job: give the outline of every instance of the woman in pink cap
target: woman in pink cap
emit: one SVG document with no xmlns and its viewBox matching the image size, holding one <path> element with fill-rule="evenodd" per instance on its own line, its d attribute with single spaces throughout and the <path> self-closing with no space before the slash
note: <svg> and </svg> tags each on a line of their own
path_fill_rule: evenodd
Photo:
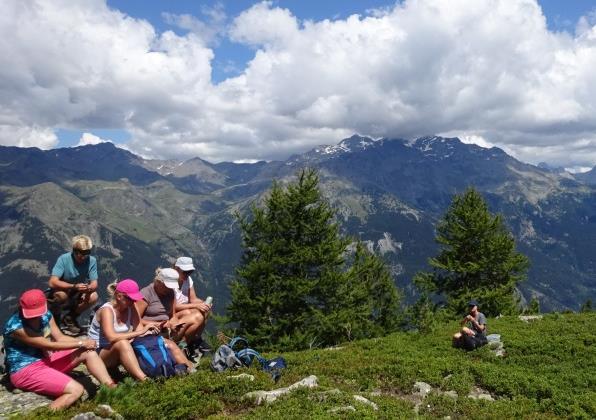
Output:
<svg viewBox="0 0 596 420">
<path fill-rule="evenodd" d="M 63 335 L 47 308 L 47 300 L 42 290 L 32 289 L 23 293 L 19 299 L 20 309 L 7 320 L 3 331 L 7 365 L 11 381 L 16 388 L 57 398 L 49 406 L 53 409 L 63 409 L 73 404 L 84 392 L 83 386 L 66 374 L 81 363 L 85 363 L 90 373 L 103 384 L 112 387 L 116 386 L 108 373 L 102 360 L 95 351 L 95 340 L 81 340 Z"/>
<path fill-rule="evenodd" d="M 108 286 L 108 293 L 112 296 L 111 300 L 103 305 L 97 310 L 89 328 L 88 336 L 97 342 L 97 352 L 108 368 L 122 364 L 126 370 L 131 376 L 140 381 L 147 379 L 147 377 L 140 367 L 137 358 L 131 345 L 131 340 L 137 337 L 149 334 L 159 334 L 159 329 L 152 325 L 142 325 L 134 303 L 143 299 L 137 283 L 131 279 L 126 279 L 117 283 L 113 283 Z"/>
</svg>

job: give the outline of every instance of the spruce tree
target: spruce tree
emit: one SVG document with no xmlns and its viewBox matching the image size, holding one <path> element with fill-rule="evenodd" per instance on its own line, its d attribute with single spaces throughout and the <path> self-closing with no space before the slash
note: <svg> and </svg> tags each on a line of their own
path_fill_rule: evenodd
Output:
<svg viewBox="0 0 596 420">
<path fill-rule="evenodd" d="M 428 260 L 434 271 L 430 273 L 421 273 L 416 276 L 415 282 L 427 291 L 444 295 L 447 299 L 448 309 L 458 313 L 464 311 L 468 300 L 472 298 L 479 300 L 482 311 L 488 315 L 496 315 L 517 312 L 516 284 L 524 279 L 529 263 L 527 257 L 516 251 L 514 237 L 507 231 L 500 214 L 493 216 L 489 211 L 486 203 L 480 194 L 472 187 L 462 194 L 455 196 L 450 207 L 437 227 L 436 240 L 441 247 L 439 255 Z"/>
<path fill-rule="evenodd" d="M 300 172 L 297 182 L 289 184 L 285 189 L 276 181 L 263 207 L 252 205 L 250 218 L 239 218 L 242 231 L 243 253 L 241 263 L 237 270 L 237 277 L 231 286 L 231 302 L 227 312 L 230 320 L 236 324 L 238 333 L 245 335 L 256 345 L 268 347 L 302 348 L 333 344 L 343 340 L 378 334 L 393 325 L 398 303 L 397 293 L 384 265 L 376 256 L 367 253 L 358 245 L 351 268 L 347 266 L 346 252 L 350 241 L 340 235 L 338 226 L 334 221 L 334 211 L 322 197 L 318 187 L 319 179 L 316 171 L 308 169 Z"/>
</svg>

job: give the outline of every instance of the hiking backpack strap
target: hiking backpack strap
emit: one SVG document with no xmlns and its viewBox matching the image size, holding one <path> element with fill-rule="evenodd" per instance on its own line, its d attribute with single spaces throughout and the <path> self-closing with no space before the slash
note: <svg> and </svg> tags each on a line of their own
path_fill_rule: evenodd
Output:
<svg viewBox="0 0 596 420">
<path fill-rule="evenodd" d="M 250 348 L 245 348 L 236 352 L 236 357 L 242 361 L 246 366 L 250 366 L 254 358 L 258 360 L 262 367 L 266 366 L 267 362 L 260 353 Z"/>
<path fill-rule="evenodd" d="M 142 362 L 149 364 L 154 370 L 157 366 L 155 361 L 144 344 L 137 344 L 133 347 L 139 354 L 142 358 Z"/>
<path fill-rule="evenodd" d="M 232 338 L 227 345 L 233 350 L 235 351 L 234 349 L 236 345 L 242 344 L 245 346 L 244 347 L 248 348 L 248 341 L 246 338 L 239 336 L 235 336 L 237 337 Z"/>
</svg>

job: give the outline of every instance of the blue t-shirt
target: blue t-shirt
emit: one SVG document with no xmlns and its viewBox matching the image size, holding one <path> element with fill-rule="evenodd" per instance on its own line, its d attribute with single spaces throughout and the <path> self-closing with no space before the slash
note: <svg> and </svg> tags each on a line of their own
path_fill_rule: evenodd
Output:
<svg viewBox="0 0 596 420">
<path fill-rule="evenodd" d="M 87 283 L 87 280 L 91 281 L 99 279 L 98 278 L 96 259 L 94 256 L 90 256 L 84 260 L 83 264 L 77 264 L 71 251 L 60 256 L 53 267 L 51 275 L 57 277 L 62 280 L 72 284 L 81 283 Z"/>
<path fill-rule="evenodd" d="M 4 339 L 4 344 L 6 355 L 5 359 L 8 364 L 9 373 L 14 373 L 27 366 L 42 359 L 44 355 L 41 349 L 27 345 L 12 337 L 12 333 L 20 329 L 24 328 L 22 315 L 17 312 L 10 317 L 5 324 L 3 333 Z M 49 337 L 51 333 L 50 324 L 50 320 L 52 317 L 51 311 L 47 311 L 41 318 L 41 325 L 40 330 L 36 332 L 45 337 Z"/>
</svg>

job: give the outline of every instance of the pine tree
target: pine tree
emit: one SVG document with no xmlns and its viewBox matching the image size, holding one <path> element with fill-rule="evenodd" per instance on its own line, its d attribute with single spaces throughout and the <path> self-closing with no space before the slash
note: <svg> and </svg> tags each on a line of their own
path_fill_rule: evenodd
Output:
<svg viewBox="0 0 596 420">
<path fill-rule="evenodd" d="M 480 194 L 474 188 L 469 188 L 465 193 L 455 196 L 450 207 L 437 227 L 436 241 L 441 245 L 440 254 L 428 261 L 433 268 L 433 273 L 420 273 L 414 281 L 425 290 L 443 295 L 447 298 L 448 308 L 452 311 L 460 313 L 464 310 L 468 300 L 474 298 L 480 301 L 482 311 L 489 315 L 493 315 L 517 312 L 516 284 L 524 279 L 530 261 L 522 254 L 516 251 L 514 238 L 507 230 L 500 215 L 493 216 L 489 211 L 486 203 Z"/>
<path fill-rule="evenodd" d="M 237 270 L 237 277 L 231 286 L 232 300 L 227 312 L 231 321 L 236 323 L 238 333 L 244 334 L 256 345 L 267 347 L 281 346 L 293 348 L 302 348 L 331 344 L 344 340 L 375 334 L 391 326 L 397 309 L 398 301 L 396 290 L 384 265 L 376 256 L 364 252 L 362 245 L 357 247 L 352 267 L 347 266 L 346 250 L 350 241 L 339 234 L 339 226 L 333 221 L 334 211 L 322 197 L 318 187 L 319 179 L 315 170 L 303 170 L 298 176 L 298 180 L 284 188 L 275 181 L 263 208 L 252 205 L 250 220 L 240 217 L 244 250 L 241 263 Z"/>
</svg>

